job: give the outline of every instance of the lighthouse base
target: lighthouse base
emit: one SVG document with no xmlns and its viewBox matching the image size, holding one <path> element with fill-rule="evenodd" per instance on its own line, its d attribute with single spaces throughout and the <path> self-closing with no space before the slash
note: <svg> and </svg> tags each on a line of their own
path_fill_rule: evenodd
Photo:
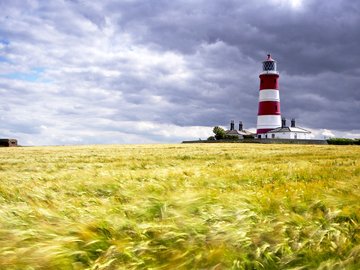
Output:
<svg viewBox="0 0 360 270">
<path fill-rule="evenodd" d="M 274 128 L 269 129 L 269 128 L 265 129 L 257 129 L 257 134 L 263 134 L 268 132 L 274 129 Z"/>
<path fill-rule="evenodd" d="M 279 127 L 281 127 L 282 123 L 281 122 L 281 115 L 258 115 L 257 120 L 257 134 L 265 133 L 269 131 L 273 130 Z"/>
</svg>

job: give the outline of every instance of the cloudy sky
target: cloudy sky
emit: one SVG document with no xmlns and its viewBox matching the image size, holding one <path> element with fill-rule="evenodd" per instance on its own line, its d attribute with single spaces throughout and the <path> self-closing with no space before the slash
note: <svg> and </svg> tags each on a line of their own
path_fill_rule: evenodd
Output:
<svg viewBox="0 0 360 270">
<path fill-rule="evenodd" d="M 75 144 L 179 142 L 183 140 L 209 137 L 214 125 L 228 126 L 230 120 L 243 121 L 245 128 L 255 130 L 258 101 L 259 77 L 262 62 L 269 51 L 277 61 L 280 74 L 281 107 L 282 115 L 288 119 L 295 117 L 299 126 L 311 129 L 316 137 L 331 136 L 360 137 L 360 2 L 352 0 L 259 0 L 255 1 L 221 0 L 106 0 L 99 1 L 72 0 L 0 0 L 0 138 L 17 138 L 22 145 L 50 145 Z"/>
</svg>

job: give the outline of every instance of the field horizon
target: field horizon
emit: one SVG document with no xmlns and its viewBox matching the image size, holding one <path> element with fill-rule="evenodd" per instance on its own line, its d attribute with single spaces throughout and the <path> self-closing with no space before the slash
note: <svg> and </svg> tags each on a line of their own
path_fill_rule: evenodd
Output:
<svg viewBox="0 0 360 270">
<path fill-rule="evenodd" d="M 176 144 L 37 146 L 0 149 L 0 269 L 207 269 L 360 269 L 360 165 L 360 148 L 356 146 L 250 144 L 223 144 Z"/>
</svg>

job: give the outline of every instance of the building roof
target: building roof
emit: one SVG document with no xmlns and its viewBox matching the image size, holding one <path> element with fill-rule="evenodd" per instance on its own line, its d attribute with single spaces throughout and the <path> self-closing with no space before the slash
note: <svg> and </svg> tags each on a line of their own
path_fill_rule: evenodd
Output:
<svg viewBox="0 0 360 270">
<path fill-rule="evenodd" d="M 254 135 L 254 134 L 246 130 L 227 130 L 224 132 L 228 135 L 244 135 L 242 136 Z"/>
<path fill-rule="evenodd" d="M 268 133 L 284 133 L 289 132 L 306 133 L 311 133 L 311 132 L 305 129 L 297 127 L 280 127 L 275 129 L 274 129 L 267 132 Z"/>
</svg>

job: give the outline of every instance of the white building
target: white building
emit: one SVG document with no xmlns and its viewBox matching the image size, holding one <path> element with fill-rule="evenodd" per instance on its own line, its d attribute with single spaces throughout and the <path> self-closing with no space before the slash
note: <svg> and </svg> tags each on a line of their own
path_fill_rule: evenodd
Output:
<svg viewBox="0 0 360 270">
<path fill-rule="evenodd" d="M 258 138 L 277 139 L 311 139 L 310 136 L 311 132 L 305 129 L 298 127 L 295 126 L 295 119 L 291 119 L 291 125 L 290 127 L 286 126 L 286 121 L 283 117 L 282 122 L 282 126 L 274 129 L 262 134 L 258 134 Z"/>
</svg>

